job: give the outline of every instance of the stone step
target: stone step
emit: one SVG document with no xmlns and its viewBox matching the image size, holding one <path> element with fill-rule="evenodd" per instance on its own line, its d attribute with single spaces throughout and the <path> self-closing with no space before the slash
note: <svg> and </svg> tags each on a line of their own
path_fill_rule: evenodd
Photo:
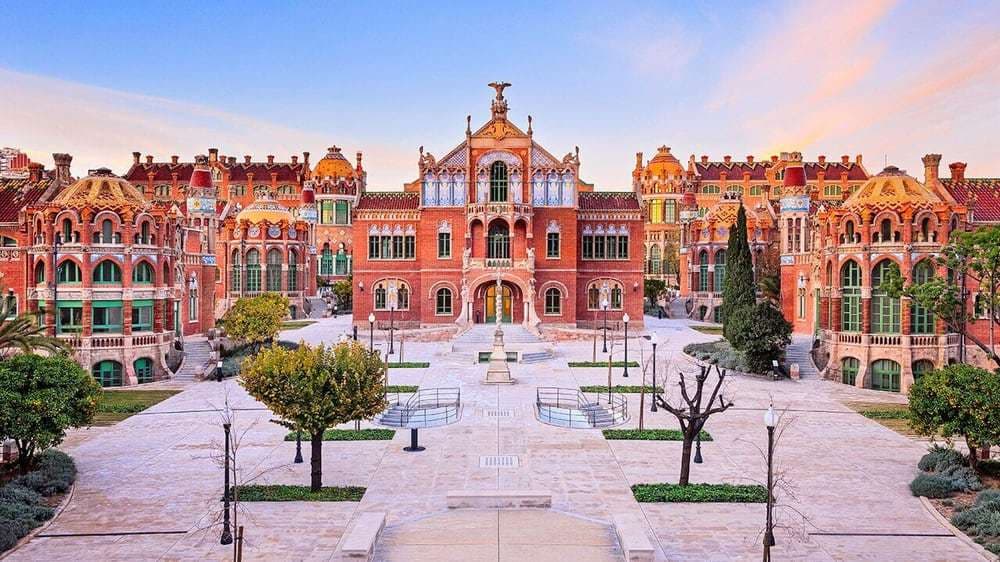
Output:
<svg viewBox="0 0 1000 562">
<path fill-rule="evenodd" d="M 448 509 L 487 509 L 550 508 L 552 504 L 552 496 L 550 492 L 541 490 L 486 490 L 476 491 L 461 490 L 447 492 L 446 497 Z"/>
</svg>

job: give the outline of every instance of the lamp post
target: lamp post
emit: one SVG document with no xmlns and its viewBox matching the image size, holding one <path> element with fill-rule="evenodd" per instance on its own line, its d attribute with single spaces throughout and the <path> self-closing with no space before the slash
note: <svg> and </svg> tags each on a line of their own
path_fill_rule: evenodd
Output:
<svg viewBox="0 0 1000 562">
<path fill-rule="evenodd" d="M 374 328 L 375 316 L 373 312 L 368 315 L 368 319 L 370 326 L 370 351 L 373 351 L 373 338 Z"/>
<path fill-rule="evenodd" d="M 657 412 L 656 395 L 657 390 L 656 377 L 656 350 L 658 342 L 658 337 L 655 331 L 650 334 L 650 339 L 652 347 L 652 368 L 653 372 L 652 374 L 653 396 L 651 408 L 650 412 Z"/>
<path fill-rule="evenodd" d="M 623 323 L 624 327 L 624 359 L 625 365 L 623 375 L 623 377 L 628 377 L 628 324 L 630 319 L 629 315 L 625 313 L 622 318 Z"/>
<path fill-rule="evenodd" d="M 775 545 L 773 533 L 773 520 L 772 516 L 773 504 L 773 450 L 774 432 L 779 420 L 779 416 L 775 411 L 771 403 L 764 415 L 764 422 L 766 426 L 768 434 L 767 469 L 768 469 L 767 482 L 767 499 L 766 528 L 763 541 L 764 549 L 763 558 L 764 562 L 771 561 L 770 552 L 771 547 Z"/>
<path fill-rule="evenodd" d="M 224 502 L 223 528 L 219 544 L 226 545 L 232 544 L 233 538 L 231 530 L 230 513 L 230 481 L 229 477 L 230 443 L 230 436 L 231 424 L 227 422 L 223 424 L 225 436 L 225 441 L 224 452 L 225 456 L 224 463 L 224 494 L 223 498 Z"/>
<path fill-rule="evenodd" d="M 600 303 L 604 313 L 603 324 L 603 353 L 608 353 L 607 344 L 607 315 L 608 311 L 609 303 L 607 299 L 603 299 Z"/>
<path fill-rule="evenodd" d="M 222 382 L 223 378 L 223 361 L 221 358 L 217 361 L 216 370 L 217 382 Z"/>
<path fill-rule="evenodd" d="M 390 344 L 388 354 L 394 354 L 394 313 L 397 303 L 398 290 L 393 283 L 388 290 L 388 294 L 390 309 Z"/>
<path fill-rule="evenodd" d="M 293 462 L 297 464 L 304 462 L 301 450 L 301 431 L 296 429 L 296 452 L 295 457 Z"/>
<path fill-rule="evenodd" d="M 693 460 L 694 464 L 702 464 L 703 460 L 701 452 L 701 438 L 700 434 L 702 430 L 700 427 L 696 436 L 696 447 L 695 454 Z"/>
<path fill-rule="evenodd" d="M 57 232 L 53 236 L 52 259 L 52 273 L 53 319 L 54 324 L 53 329 L 53 335 L 58 335 L 59 318 L 60 312 L 58 308 L 57 286 L 59 273 L 58 268 L 58 248 L 61 242 L 61 234 Z"/>
</svg>

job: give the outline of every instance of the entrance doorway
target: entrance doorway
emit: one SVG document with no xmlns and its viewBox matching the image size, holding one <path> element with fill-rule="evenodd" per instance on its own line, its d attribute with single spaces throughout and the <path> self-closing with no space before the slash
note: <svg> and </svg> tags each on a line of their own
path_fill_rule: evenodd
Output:
<svg viewBox="0 0 1000 562">
<path fill-rule="evenodd" d="M 484 316 L 486 323 L 496 323 L 496 309 L 497 289 L 495 284 L 491 284 L 486 290 L 484 302 Z M 513 314 L 513 304 L 512 291 L 510 287 L 506 285 L 502 285 L 501 296 L 501 323 L 511 323 Z"/>
</svg>

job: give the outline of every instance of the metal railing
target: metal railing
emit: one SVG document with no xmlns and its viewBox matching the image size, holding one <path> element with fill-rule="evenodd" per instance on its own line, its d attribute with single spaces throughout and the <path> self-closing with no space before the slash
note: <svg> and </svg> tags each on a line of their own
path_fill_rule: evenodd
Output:
<svg viewBox="0 0 1000 562">
<path fill-rule="evenodd" d="M 604 392 L 588 395 L 577 389 L 550 387 L 538 387 L 536 391 L 536 408 L 539 421 L 551 425 L 570 428 L 585 428 L 608 427 L 619 425 L 628 421 L 628 404 L 624 395 Z"/>
<path fill-rule="evenodd" d="M 419 390 L 411 395 L 405 404 L 401 404 L 399 394 L 395 393 L 395 401 L 389 401 L 389 405 L 386 411 L 376 419 L 376 423 L 387 426 L 405 428 L 418 428 L 442 426 L 457 422 L 460 416 L 460 388 L 430 388 Z"/>
</svg>

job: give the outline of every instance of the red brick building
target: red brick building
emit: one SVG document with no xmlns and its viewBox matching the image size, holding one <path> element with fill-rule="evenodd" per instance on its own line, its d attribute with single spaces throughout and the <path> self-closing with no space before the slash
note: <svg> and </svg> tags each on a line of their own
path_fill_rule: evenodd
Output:
<svg viewBox="0 0 1000 562">
<path fill-rule="evenodd" d="M 366 326 L 368 314 L 373 311 L 380 322 L 390 320 L 413 326 L 494 322 L 497 298 L 501 304 L 501 320 L 536 329 L 545 326 L 585 326 L 602 319 L 602 303 L 607 302 L 609 320 L 617 320 L 626 312 L 640 325 L 642 316 L 643 236 L 642 213 L 636 193 L 597 192 L 579 177 L 580 162 L 577 152 L 557 158 L 535 141 L 530 116 L 525 132 L 507 119 L 508 105 L 502 91 L 510 84 L 490 84 L 498 91 L 491 107 L 491 119 L 474 132 L 468 117 L 465 139 L 439 160 L 421 148 L 418 179 L 404 186 L 403 192 L 369 192 L 361 194 L 354 215 L 354 318 L 359 325 Z M 496 285 L 498 275 L 502 279 L 499 296 Z"/>
</svg>

